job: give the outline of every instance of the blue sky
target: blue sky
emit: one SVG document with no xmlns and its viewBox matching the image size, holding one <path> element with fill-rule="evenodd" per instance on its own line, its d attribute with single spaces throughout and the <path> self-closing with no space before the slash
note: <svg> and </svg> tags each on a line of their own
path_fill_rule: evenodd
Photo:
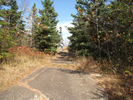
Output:
<svg viewBox="0 0 133 100">
<path fill-rule="evenodd" d="M 75 8 L 76 0 L 54 0 L 53 7 L 54 5 L 55 11 L 56 12 L 60 15 L 57 17 L 59 21 L 57 25 L 57 29 L 59 30 L 59 27 L 62 27 L 62 32 L 63 38 L 65 45 L 68 45 L 69 41 L 67 38 L 68 37 L 71 35 L 68 31 L 65 26 L 70 27 L 72 27 L 72 24 L 71 23 L 73 19 L 73 17 L 71 17 L 71 14 L 76 14 L 77 12 L 77 10 Z M 36 3 L 37 9 L 43 9 L 43 7 L 41 1 L 45 1 L 43 0 L 30 0 L 29 5 L 29 9 L 31 9 L 31 8 L 34 4 L 35 3 Z"/>
<path fill-rule="evenodd" d="M 71 18 L 71 14 L 76 14 L 77 12 L 75 8 L 76 0 L 54 0 L 54 4 L 53 5 L 55 9 L 55 13 L 56 12 L 59 14 L 58 19 L 59 21 L 57 25 L 57 29 L 59 29 L 59 27 L 62 27 L 62 32 L 63 38 L 65 43 L 68 44 L 69 40 L 68 41 L 67 37 L 70 36 L 70 34 L 66 28 L 64 27 L 66 26 L 70 27 L 73 25 L 69 24 L 72 22 L 73 18 L 72 16 Z M 41 3 L 41 0 L 34 0 L 30 0 L 29 8 L 30 8 L 32 7 L 34 3 L 36 3 L 37 9 L 43 9 L 43 7 Z M 42 0 L 43 1 L 45 0 Z"/>
</svg>

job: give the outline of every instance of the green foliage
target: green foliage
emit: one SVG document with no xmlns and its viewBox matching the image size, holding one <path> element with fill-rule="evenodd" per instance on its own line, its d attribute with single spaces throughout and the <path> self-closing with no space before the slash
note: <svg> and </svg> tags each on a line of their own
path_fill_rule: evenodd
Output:
<svg viewBox="0 0 133 100">
<path fill-rule="evenodd" d="M 30 36 L 28 33 L 28 37 L 30 38 L 31 46 L 29 47 L 37 47 L 36 40 L 36 35 L 39 29 L 37 29 L 41 27 L 40 24 L 41 23 L 39 18 L 38 15 L 37 10 L 35 2 L 31 9 L 31 11 L 29 11 L 29 16 L 27 17 L 28 23 L 29 25 L 30 23 L 30 27 L 29 27 L 31 31 L 31 32 Z"/>
<path fill-rule="evenodd" d="M 111 1 L 111 3 L 107 5 L 106 5 L 104 0 L 77 0 L 77 3 L 75 7 L 77 10 L 77 14 L 75 15 L 72 14 L 72 17 L 74 17 L 73 23 L 74 27 L 69 27 L 68 29 L 72 35 L 69 37 L 70 41 L 70 46 L 73 50 L 77 51 L 77 53 L 81 55 L 84 53 L 86 56 L 89 55 L 93 56 L 95 59 L 99 59 L 102 60 L 102 58 L 110 60 L 113 60 L 116 64 L 118 70 L 122 68 L 122 62 L 126 65 L 132 65 L 133 57 L 133 16 L 132 18 L 133 12 L 133 6 L 131 0 L 121 0 Z"/>
<path fill-rule="evenodd" d="M 45 8 L 39 11 L 41 16 L 40 17 L 39 19 L 40 23 L 38 23 L 40 27 L 38 27 L 38 29 L 35 34 L 35 37 L 37 48 L 39 48 L 39 49 L 44 51 L 46 49 L 50 49 L 51 51 L 55 51 L 56 53 L 56 50 L 53 50 L 57 48 L 58 44 L 60 41 L 61 40 L 60 35 L 56 29 L 56 26 L 58 22 L 58 20 L 56 20 L 58 15 L 58 13 L 56 13 L 53 6 L 51 5 L 53 5 L 53 1 L 48 0 L 44 0 L 44 3 L 42 0 L 42 3 L 43 7 Z"/>
<path fill-rule="evenodd" d="M 23 34 L 22 30 L 24 30 L 24 25 L 23 25 L 21 20 L 20 22 L 20 18 L 21 12 L 17 12 L 18 8 L 16 0 L 9 0 L 11 1 L 4 0 L 6 1 L 2 0 L 4 1 L 0 1 L 0 56 L 1 62 L 4 58 L 5 59 L 9 57 L 13 57 L 12 56 L 9 52 L 9 50 L 8 52 L 9 48 L 15 45 L 19 45 L 20 44 L 18 40 L 20 35 L 21 35 L 22 32 Z"/>
<path fill-rule="evenodd" d="M 126 73 L 131 75 L 132 73 L 131 72 L 126 70 L 125 73 Z"/>
<path fill-rule="evenodd" d="M 51 47 L 50 50 L 55 53 L 57 53 L 57 48 L 55 47 Z"/>
<path fill-rule="evenodd" d="M 57 48 L 56 47 L 52 47 L 49 49 L 45 49 L 44 52 L 47 53 L 52 52 L 57 53 Z"/>
</svg>

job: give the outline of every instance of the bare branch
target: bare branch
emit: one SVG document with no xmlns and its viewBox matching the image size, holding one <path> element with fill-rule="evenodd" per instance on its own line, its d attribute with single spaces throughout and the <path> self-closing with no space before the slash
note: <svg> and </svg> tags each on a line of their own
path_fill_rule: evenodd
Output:
<svg viewBox="0 0 133 100">
<path fill-rule="evenodd" d="M 24 13 L 27 13 L 27 9 L 29 6 L 30 0 L 18 0 L 19 10 L 22 11 L 21 18 L 22 19 L 24 18 L 22 17 L 26 14 Z"/>
</svg>

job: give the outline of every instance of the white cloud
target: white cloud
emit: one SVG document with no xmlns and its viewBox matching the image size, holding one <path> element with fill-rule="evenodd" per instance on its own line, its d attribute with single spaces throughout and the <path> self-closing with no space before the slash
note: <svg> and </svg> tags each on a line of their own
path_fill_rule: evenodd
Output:
<svg viewBox="0 0 133 100">
<path fill-rule="evenodd" d="M 74 18 L 70 17 L 63 17 L 59 19 L 63 20 L 72 20 Z"/>
<path fill-rule="evenodd" d="M 71 25 L 72 21 L 66 21 L 64 22 L 60 22 L 57 24 L 57 28 L 59 31 L 61 26 L 62 28 L 62 34 L 65 46 L 66 45 L 70 44 L 69 43 L 69 39 L 68 41 L 67 37 L 71 36 L 71 35 L 67 29 L 67 27 L 73 27 L 72 23 Z M 67 44 L 66 42 L 67 40 Z"/>
<path fill-rule="evenodd" d="M 64 22 L 59 22 L 57 25 L 57 27 L 58 31 L 61 26 L 62 28 L 62 33 L 64 34 L 69 33 L 67 29 L 67 27 L 73 27 L 72 23 L 71 25 L 72 21 L 66 21 Z"/>
</svg>

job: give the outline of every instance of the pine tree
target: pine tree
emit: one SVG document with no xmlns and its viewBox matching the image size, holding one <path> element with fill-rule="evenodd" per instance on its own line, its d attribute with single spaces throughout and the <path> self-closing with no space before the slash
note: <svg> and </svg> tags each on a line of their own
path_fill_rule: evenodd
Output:
<svg viewBox="0 0 133 100">
<path fill-rule="evenodd" d="M 25 21 L 21 20 L 21 16 L 22 12 L 20 11 L 21 12 L 17 12 L 18 8 L 16 0 L 11 0 L 9 4 L 10 4 L 9 19 L 10 23 L 10 27 L 11 33 L 13 37 L 13 38 L 17 44 L 17 45 L 21 46 L 22 44 L 22 40 L 24 33 L 24 25 L 25 27 L 24 22 Z"/>
<path fill-rule="evenodd" d="M 37 31 L 35 29 L 36 27 L 37 23 L 38 24 L 37 18 L 38 20 L 37 10 L 35 2 L 32 8 L 32 16 L 31 14 L 32 18 L 32 24 L 33 22 L 32 27 L 32 33 L 35 34 L 33 33 Z"/>
<path fill-rule="evenodd" d="M 98 36 L 99 38 L 98 31 L 98 19 L 100 11 L 100 9 L 102 9 L 104 5 L 104 1 L 102 0 L 97 0 L 99 1 L 93 0 L 87 0 L 85 1 L 81 0 L 77 0 L 77 3 L 75 8 L 77 9 L 78 13 L 76 15 L 72 15 L 73 18 L 74 16 L 74 20 L 72 24 L 74 24 L 75 27 L 73 28 L 68 28 L 72 34 L 72 36 L 68 38 L 71 40 L 70 44 L 71 42 L 71 47 L 75 47 L 76 50 L 78 50 L 78 53 L 88 55 L 90 53 L 91 55 L 91 51 L 92 51 L 96 50 L 97 52 L 95 45 L 94 47 L 94 42 L 97 46 L 99 41 L 100 42 L 101 41 L 96 39 Z"/>
<path fill-rule="evenodd" d="M 29 16 L 27 18 L 29 26 L 28 28 L 30 29 L 30 34 L 26 35 L 29 36 L 27 38 L 29 42 L 30 43 L 28 43 L 30 47 L 35 47 L 35 33 L 37 32 L 37 28 L 39 21 L 37 11 L 36 5 L 34 2 L 34 4 L 31 9 L 32 10 L 27 11 L 29 12 Z"/>
<path fill-rule="evenodd" d="M 11 31 L 9 29 L 10 24 L 8 18 L 7 20 L 7 16 L 10 16 L 8 15 L 10 14 L 6 13 L 10 11 L 3 8 L 6 7 L 4 6 L 9 7 L 9 2 L 5 1 L 0 1 L 0 62 L 2 62 L 6 57 L 10 57 L 10 54 L 8 52 L 9 47 L 13 46 L 14 43 L 13 42 L 12 36 L 10 34 Z"/>
<path fill-rule="evenodd" d="M 133 34 L 132 36 L 133 30 L 132 26 L 133 20 L 132 22 L 133 18 L 132 16 L 133 14 L 132 8 L 133 10 L 132 1 L 130 0 L 119 0 L 115 1 L 112 1 L 110 7 L 110 12 L 111 10 L 110 17 L 111 18 L 114 28 L 112 29 L 114 33 L 114 35 L 115 39 L 114 37 L 115 44 L 113 49 L 112 47 L 114 54 L 113 56 L 118 59 L 118 58 L 122 60 L 122 62 L 126 62 L 127 63 L 128 61 L 128 64 L 132 64 L 133 54 L 132 56 L 133 48 L 133 43 L 132 45 L 133 39 Z"/>
<path fill-rule="evenodd" d="M 42 0 L 42 4 L 44 8 L 45 9 L 40 10 L 41 17 L 40 18 L 40 22 L 42 23 L 37 23 L 41 26 L 38 30 L 36 38 L 37 42 L 36 43 L 38 44 L 38 48 L 42 50 L 49 50 L 55 52 L 56 52 L 57 46 L 57 45 L 60 41 L 60 35 L 59 35 L 57 30 L 56 27 L 56 26 L 58 22 L 57 18 L 58 14 L 58 13 L 55 12 L 53 4 L 53 1 L 48 0 L 44 0 L 44 3 Z"/>
<path fill-rule="evenodd" d="M 38 24 L 39 22 L 40 24 L 38 15 L 37 10 L 35 2 L 33 6 L 34 7 L 32 7 L 30 15 L 29 14 L 30 23 L 31 27 L 30 25 L 31 33 L 32 33 L 31 36 L 32 40 L 31 38 L 32 42 L 32 46 L 35 47 L 36 47 L 35 43 L 35 39 L 38 28 Z"/>
<path fill-rule="evenodd" d="M 10 7 L 11 5 L 10 9 L 10 13 L 9 17 L 10 23 L 10 27 L 15 28 L 14 26 L 16 26 L 20 17 L 20 13 L 17 12 L 18 8 L 16 0 L 11 0 L 10 3 Z"/>
<path fill-rule="evenodd" d="M 9 0 L 11 1 L 6 0 L 2 0 L 1 2 L 0 0 L 0 57 L 1 61 L 7 57 L 10 57 L 10 53 L 8 53 L 9 48 L 15 45 L 19 45 L 20 43 L 18 42 L 21 42 L 17 40 L 20 39 L 20 34 L 24 32 L 21 30 L 24 30 L 24 26 L 22 22 L 21 20 L 20 22 L 20 18 L 21 12 L 17 12 L 18 8 L 16 0 Z"/>
<path fill-rule="evenodd" d="M 100 58 L 100 59 L 105 57 L 109 60 L 111 60 L 115 63 L 119 63 L 117 62 L 120 61 L 128 65 L 128 64 L 132 64 L 133 65 L 131 62 L 133 58 L 133 43 L 132 45 L 133 39 L 133 34 L 132 36 L 133 30 L 133 20 L 132 16 L 133 14 L 133 10 L 132 1 L 130 0 L 116 0 L 111 2 L 110 4 L 106 5 L 105 4 L 104 0 L 85 0 L 87 1 L 81 0 L 77 0 L 77 3 L 76 8 L 78 12 L 77 15 L 71 15 L 75 18 L 74 19 L 72 24 L 75 26 L 67 29 L 69 29 L 72 36 L 69 37 L 71 45 L 70 46 L 74 49 L 79 51 L 85 50 L 95 58 L 101 57 Z M 84 36 L 87 37 L 88 41 L 88 42 L 85 43 L 84 42 L 85 40 L 80 39 Z M 83 43 L 85 44 L 81 48 L 80 44 L 81 44 Z M 87 43 L 90 43 L 90 45 L 87 45 Z M 87 34 L 84 33 L 87 32 Z"/>
</svg>

